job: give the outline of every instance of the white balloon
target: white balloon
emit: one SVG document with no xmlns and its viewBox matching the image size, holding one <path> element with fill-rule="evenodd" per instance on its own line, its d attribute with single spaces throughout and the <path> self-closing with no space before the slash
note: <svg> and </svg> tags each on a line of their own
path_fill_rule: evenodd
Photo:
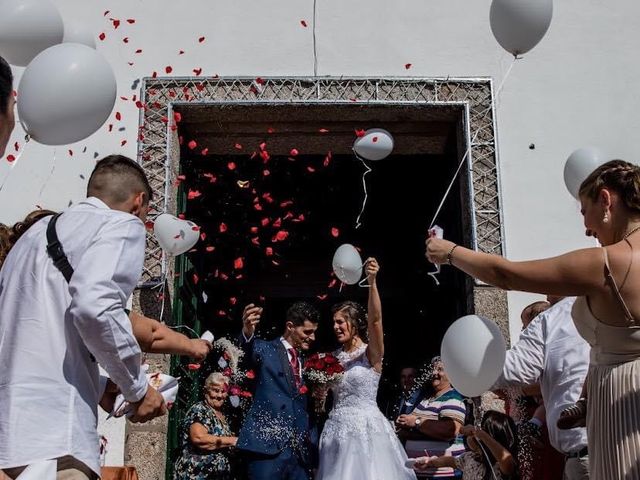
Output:
<svg viewBox="0 0 640 480">
<path fill-rule="evenodd" d="M 356 283 L 362 278 L 363 264 L 360 254 L 352 244 L 343 244 L 335 252 L 332 263 L 334 272 L 341 282 L 352 285 Z"/>
<path fill-rule="evenodd" d="M 63 43 L 76 43 L 86 45 L 93 49 L 96 49 L 96 41 L 94 32 L 88 28 L 84 23 L 69 23 L 65 24 Z"/>
<path fill-rule="evenodd" d="M 393 138 L 389 132 L 380 128 L 374 128 L 366 131 L 363 136 L 356 139 L 353 146 L 354 151 L 363 159 L 375 161 L 386 158 L 392 151 L 394 146 L 394 142 Z"/>
<path fill-rule="evenodd" d="M 199 229 L 196 224 L 190 221 L 181 219 L 169 214 L 165 213 L 158 216 L 154 222 L 154 236 L 165 252 L 169 255 L 177 256 L 190 250 L 197 242 L 200 234 Z"/>
<path fill-rule="evenodd" d="M 504 49 L 516 56 L 526 53 L 536 46 L 542 39 L 550 26 L 553 10 L 553 0 L 493 0 L 490 10 L 490 25 L 495 38 Z"/>
<path fill-rule="evenodd" d="M 110 65 L 103 56 L 89 46 L 73 43 L 65 43 L 51 47 L 40 54 L 28 65 L 21 79 L 18 91 L 18 111 L 20 120 L 25 130 L 34 140 L 47 145 L 63 145 L 79 141 L 89 136 L 101 127 L 110 115 L 116 100 L 117 87 L 115 75 Z"/>
<path fill-rule="evenodd" d="M 577 199 L 579 198 L 579 189 L 583 181 L 598 167 L 608 161 L 603 152 L 597 148 L 589 146 L 590 147 L 584 147 L 574 151 L 568 158 L 565 164 L 564 171 L 564 180 L 567 188 L 571 195 Z"/>
<path fill-rule="evenodd" d="M 456 320 L 449 328 L 442 339 L 441 354 L 444 368 L 453 386 L 462 394 L 469 397 L 477 397 L 491 388 L 502 372 L 506 354 L 506 346 L 504 338 L 497 325 L 492 321 L 476 315 L 468 315 Z"/>
<path fill-rule="evenodd" d="M 62 42 L 64 31 L 64 26 L 62 18 L 57 8 L 50 2 L 46 0 L 0 0 L 0 55 L 10 63 L 17 66 L 26 66 L 33 58 L 46 49 Z"/>
</svg>

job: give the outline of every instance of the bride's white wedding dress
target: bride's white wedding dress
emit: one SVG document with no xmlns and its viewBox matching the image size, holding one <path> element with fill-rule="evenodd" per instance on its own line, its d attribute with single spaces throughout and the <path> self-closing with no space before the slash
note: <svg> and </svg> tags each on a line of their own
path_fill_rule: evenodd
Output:
<svg viewBox="0 0 640 480">
<path fill-rule="evenodd" d="M 376 401 L 377 392 L 380 376 L 370 364 L 366 355 L 366 344 L 350 354 L 341 351 L 336 355 L 346 371 L 339 384 L 332 388 L 334 395 L 334 406 L 329 415 L 320 439 L 320 463 L 316 480 L 416 480 L 416 475 L 412 469 L 405 467 L 407 456 L 390 423 L 379 410 Z"/>
</svg>

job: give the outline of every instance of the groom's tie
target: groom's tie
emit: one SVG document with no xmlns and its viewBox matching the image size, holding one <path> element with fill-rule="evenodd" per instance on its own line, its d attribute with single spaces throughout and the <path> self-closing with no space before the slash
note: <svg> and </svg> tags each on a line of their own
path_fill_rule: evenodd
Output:
<svg viewBox="0 0 640 480">
<path fill-rule="evenodd" d="M 301 379 L 297 351 L 293 348 L 289 348 L 288 351 L 291 357 L 290 360 L 291 367 L 294 375 L 296 389 L 301 386 Z"/>
</svg>

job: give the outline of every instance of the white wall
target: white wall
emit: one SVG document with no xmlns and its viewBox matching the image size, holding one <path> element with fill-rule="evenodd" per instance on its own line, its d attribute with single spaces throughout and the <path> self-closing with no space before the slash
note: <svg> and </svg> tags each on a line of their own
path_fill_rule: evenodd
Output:
<svg viewBox="0 0 640 480">
<path fill-rule="evenodd" d="M 516 63 L 505 83 L 498 109 L 499 148 L 507 254 L 512 260 L 554 255 L 578 247 L 593 244 L 584 238 L 578 205 L 565 190 L 562 178 L 563 161 L 574 148 L 594 144 L 616 157 L 637 161 L 635 140 L 640 129 L 640 97 L 634 93 L 640 68 L 633 55 L 640 40 L 638 25 L 640 4 L 632 0 L 556 0 L 553 23 L 542 43 Z M 140 92 L 131 90 L 132 81 L 157 71 L 162 76 L 166 65 L 173 66 L 172 75 L 189 76 L 194 68 L 203 68 L 203 75 L 309 75 L 313 74 L 312 37 L 313 0 L 195 0 L 183 1 L 153 0 L 55 0 L 66 20 L 83 22 L 108 36 L 97 48 L 109 59 L 119 80 L 119 95 L 129 97 Z M 512 59 L 493 39 L 488 22 L 490 0 L 317 0 L 318 74 L 338 76 L 492 76 L 499 84 Z M 12 170 L 4 159 L 0 163 L 0 184 L 10 175 L 0 195 L 0 222 L 14 222 L 38 205 L 59 209 L 83 197 L 86 179 L 93 166 L 94 151 L 101 156 L 117 151 L 134 157 L 138 114 L 133 102 L 118 100 L 115 110 L 122 112 L 122 121 L 108 120 L 115 125 L 112 134 L 104 128 L 83 142 L 68 147 L 48 148 L 31 143 Z M 509 296 L 513 338 L 519 330 L 519 310 L 533 297 L 511 292 Z M 107 17 L 119 18 L 122 24 L 116 31 Z M 17 128 L 12 141 L 21 140 L 24 134 Z M 125 19 L 134 17 L 136 24 L 128 25 Z M 197 43 L 200 36 L 206 36 L 204 44 Z M 304 18 L 310 27 L 299 24 Z M 142 47 L 143 54 L 132 53 Z"/>
</svg>

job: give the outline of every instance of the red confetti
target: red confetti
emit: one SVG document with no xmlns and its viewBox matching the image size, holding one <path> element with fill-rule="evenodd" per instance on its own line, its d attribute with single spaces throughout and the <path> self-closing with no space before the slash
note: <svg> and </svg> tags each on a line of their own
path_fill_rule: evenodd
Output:
<svg viewBox="0 0 640 480">
<path fill-rule="evenodd" d="M 122 96 L 120 96 L 120 99 L 124 101 L 128 101 L 128 97 Z"/>
<path fill-rule="evenodd" d="M 356 129 L 355 131 L 355 135 L 359 138 L 364 136 L 365 134 L 365 130 L 360 129 Z"/>
<path fill-rule="evenodd" d="M 246 373 L 246 377 L 250 379 L 254 379 L 255 378 L 255 374 L 253 370 L 248 370 Z"/>
<path fill-rule="evenodd" d="M 226 312 L 222 310 L 219 310 L 218 313 L 218 315 L 222 317 L 226 316 Z"/>
<path fill-rule="evenodd" d="M 410 63 L 406 63 L 408 64 L 404 64 L 406 65 L 404 66 L 406 70 L 410 69 L 412 66 L 412 64 Z"/>
<path fill-rule="evenodd" d="M 234 147 L 238 150 L 242 150 L 243 148 L 243 146 L 241 144 L 237 143 L 236 143 Z"/>
<path fill-rule="evenodd" d="M 306 385 L 302 385 L 299 389 L 299 393 L 303 395 L 307 393 L 308 391 L 308 387 Z"/>
<path fill-rule="evenodd" d="M 126 23 L 133 24 L 137 21 L 136 20 L 131 18 L 126 20 L 128 22 Z"/>
<path fill-rule="evenodd" d="M 375 135 L 372 139 L 372 142 L 375 143 L 378 141 L 378 137 L 376 136 Z"/>
<path fill-rule="evenodd" d="M 201 155 L 205 156 L 208 155 L 209 149 L 207 148 L 205 148 L 201 151 Z"/>
<path fill-rule="evenodd" d="M 322 301 L 326 299 L 328 296 L 328 294 L 323 294 L 321 295 L 317 295 L 317 298 Z"/>
<path fill-rule="evenodd" d="M 286 230 L 281 230 L 276 233 L 272 240 L 273 242 L 282 241 L 286 240 L 288 238 L 289 234 Z"/>
<path fill-rule="evenodd" d="M 16 159 L 17 158 L 13 155 L 11 154 L 6 157 L 6 160 L 10 163 L 14 162 Z"/>
<path fill-rule="evenodd" d="M 166 66 L 165 69 L 166 74 L 170 74 L 173 70 L 174 69 L 170 66 Z"/>
<path fill-rule="evenodd" d="M 135 104 L 138 109 L 140 109 L 144 108 L 144 104 L 141 102 L 143 101 L 137 100 Z"/>
<path fill-rule="evenodd" d="M 335 278 L 331 280 L 328 285 L 328 288 L 333 288 L 337 283 L 337 278 L 336 280 Z"/>
<path fill-rule="evenodd" d="M 113 18 L 112 22 L 114 29 L 117 29 L 120 25 L 120 20 L 114 19 Z"/>
<path fill-rule="evenodd" d="M 323 166 L 326 167 L 330 164 L 332 157 L 332 153 L 330 150 L 325 157 L 324 161 L 323 162 Z"/>
<path fill-rule="evenodd" d="M 251 240 L 251 242 L 255 245 L 259 246 L 260 245 L 259 238 L 257 237 L 253 237 Z"/>
<path fill-rule="evenodd" d="M 261 224 L 264 228 L 266 226 L 270 223 L 270 219 L 267 217 L 266 217 L 261 220 Z"/>
<path fill-rule="evenodd" d="M 262 211 L 263 209 L 262 205 L 258 204 L 260 203 L 255 203 L 257 204 L 254 204 L 254 209 L 257 211 Z"/>
<path fill-rule="evenodd" d="M 133 53 L 137 54 L 141 54 L 143 50 L 142 49 L 138 49 Z"/>
<path fill-rule="evenodd" d="M 101 33 L 100 34 L 98 38 L 102 41 L 104 41 L 106 37 L 105 33 L 103 32 Z"/>
<path fill-rule="evenodd" d="M 255 80 L 255 82 L 259 85 L 264 85 L 266 82 L 261 77 L 257 77 Z"/>
<path fill-rule="evenodd" d="M 17 151 L 18 151 L 20 146 L 19 144 L 20 143 L 16 141 L 14 144 L 14 150 Z"/>
<path fill-rule="evenodd" d="M 228 162 L 227 167 L 228 169 L 233 171 L 234 170 L 236 169 L 236 164 L 233 162 Z"/>
<path fill-rule="evenodd" d="M 188 194 L 188 200 L 192 200 L 201 196 L 202 195 L 200 191 L 196 190 L 193 190 L 189 189 Z"/>
<path fill-rule="evenodd" d="M 266 169 L 262 171 L 263 175 L 264 176 L 268 176 L 270 175 L 270 171 L 267 169 Z"/>
<path fill-rule="evenodd" d="M 273 248 L 271 247 L 266 247 L 265 250 L 265 255 L 268 256 L 268 257 L 273 255 Z"/>
<path fill-rule="evenodd" d="M 191 150 L 194 150 L 197 146 L 197 142 L 195 140 L 191 140 L 188 144 L 188 148 Z"/>
<path fill-rule="evenodd" d="M 259 146 L 260 150 L 263 150 L 263 152 L 266 148 L 266 142 L 262 142 Z"/>
<path fill-rule="evenodd" d="M 270 157 L 269 153 L 265 150 L 264 150 L 260 152 L 260 157 L 264 160 L 262 161 L 266 163 L 270 158 Z"/>
<path fill-rule="evenodd" d="M 196 364 L 190 363 L 192 364 L 188 364 L 188 369 L 192 371 L 197 370 L 198 370 L 202 367 L 201 366 L 200 364 Z"/>
<path fill-rule="evenodd" d="M 205 250 L 208 252 L 213 252 L 215 249 L 215 247 L 213 246 L 207 246 Z"/>
<path fill-rule="evenodd" d="M 338 228 L 334 227 L 331 230 L 331 235 L 335 238 L 337 238 L 338 237 L 340 233 Z"/>
<path fill-rule="evenodd" d="M 198 41 L 199 43 L 203 43 L 204 42 L 206 37 L 204 36 L 200 37 L 199 37 Z"/>
<path fill-rule="evenodd" d="M 129 38 L 127 37 L 125 37 L 122 39 L 123 43 L 128 44 L 129 42 Z"/>
<path fill-rule="evenodd" d="M 182 118 L 181 113 L 179 112 L 174 112 L 173 117 L 174 115 L 174 121 L 177 123 L 181 122 Z"/>
<path fill-rule="evenodd" d="M 234 269 L 239 270 L 243 268 L 244 266 L 244 261 L 242 257 L 238 257 L 238 258 L 234 260 Z"/>
<path fill-rule="evenodd" d="M 127 144 L 127 140 L 122 140 L 121 143 L 121 147 Z"/>
<path fill-rule="evenodd" d="M 202 72 L 202 68 L 195 68 L 194 70 L 193 68 L 193 73 L 197 76 L 199 76 Z"/>
<path fill-rule="evenodd" d="M 294 157 L 298 155 L 299 153 L 300 152 L 296 149 L 294 148 L 290 150 L 290 155 Z"/>
<path fill-rule="evenodd" d="M 250 228 L 250 232 L 254 234 L 257 234 L 259 229 L 257 228 L 259 227 L 254 226 Z"/>
<path fill-rule="evenodd" d="M 110 10 L 106 10 L 103 14 L 103 16 L 107 16 L 110 12 Z"/>
<path fill-rule="evenodd" d="M 116 120 L 119 121 L 120 121 L 122 117 L 120 112 L 116 112 L 115 115 Z"/>
<path fill-rule="evenodd" d="M 306 21 L 305 20 L 301 20 L 300 23 L 302 26 L 306 28 L 308 26 Z"/>
<path fill-rule="evenodd" d="M 281 218 L 278 218 L 273 222 L 272 227 L 276 228 L 280 228 L 282 223 L 282 222 Z"/>
<path fill-rule="evenodd" d="M 152 221 L 146 221 L 145 224 L 146 229 L 149 230 L 153 230 L 154 226 L 154 222 Z"/>
<path fill-rule="evenodd" d="M 237 298 L 235 297 L 230 297 L 229 301 L 231 305 L 236 305 L 237 301 Z"/>
<path fill-rule="evenodd" d="M 311 173 L 314 173 L 315 172 L 315 168 L 311 166 L 307 166 L 307 171 Z"/>
<path fill-rule="evenodd" d="M 219 227 L 220 234 L 226 232 L 228 228 L 226 224 L 225 223 L 221 223 Z"/>
<path fill-rule="evenodd" d="M 205 232 L 201 232 L 200 237 L 200 238 L 203 242 L 206 238 L 206 234 Z M 197 228 L 195 227 L 192 228 L 197 231 Z"/>
<path fill-rule="evenodd" d="M 195 272 L 192 277 L 193 281 L 193 283 L 197 285 L 199 281 L 199 278 L 197 274 Z"/>
<path fill-rule="evenodd" d="M 320 133 L 324 134 L 329 133 L 329 130 L 324 128 L 320 128 L 319 130 L 319 134 Z"/>
<path fill-rule="evenodd" d="M 268 135 L 269 134 L 272 134 L 276 132 L 275 128 L 271 127 L 270 126 L 267 130 Z"/>
<path fill-rule="evenodd" d="M 69 149 L 68 152 L 69 156 L 73 156 L 73 150 Z"/>
</svg>

